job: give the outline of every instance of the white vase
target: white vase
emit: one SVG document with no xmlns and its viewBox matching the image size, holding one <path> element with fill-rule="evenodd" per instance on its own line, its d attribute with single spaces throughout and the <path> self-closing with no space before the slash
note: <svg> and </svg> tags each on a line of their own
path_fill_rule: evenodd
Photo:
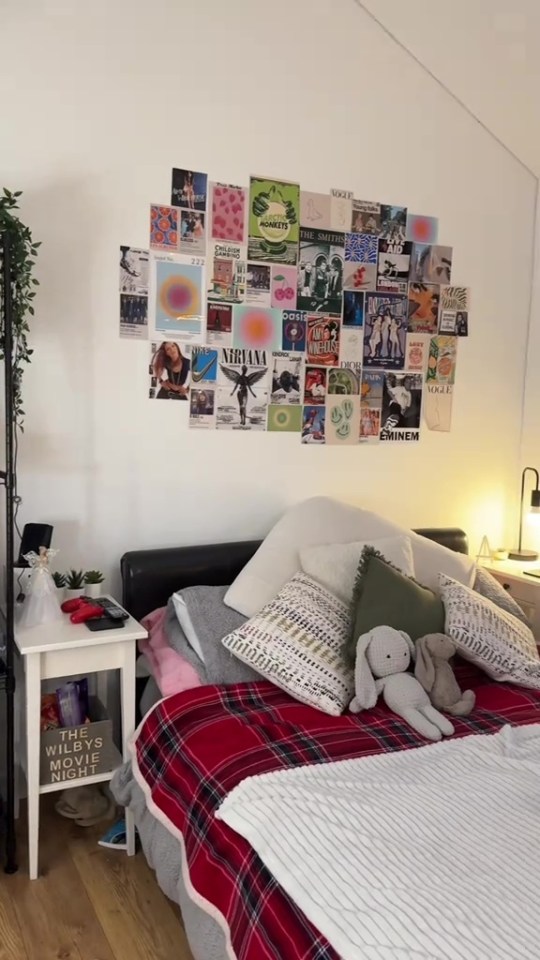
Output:
<svg viewBox="0 0 540 960">
<path fill-rule="evenodd" d="M 75 599 L 79 598 L 85 594 L 85 589 L 83 588 L 76 589 L 72 589 L 65 587 L 65 599 L 68 600 Z"/>
<path fill-rule="evenodd" d="M 98 598 L 104 595 L 104 583 L 92 583 L 90 584 L 86 584 L 84 591 L 85 595 L 91 598 Z"/>
<path fill-rule="evenodd" d="M 65 593 L 65 587 L 57 587 L 57 597 L 60 604 L 62 604 L 66 598 Z"/>
</svg>

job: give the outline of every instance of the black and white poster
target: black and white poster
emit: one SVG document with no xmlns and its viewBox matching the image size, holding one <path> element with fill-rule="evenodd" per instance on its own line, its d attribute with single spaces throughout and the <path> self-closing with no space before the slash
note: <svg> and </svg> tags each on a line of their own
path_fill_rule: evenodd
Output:
<svg viewBox="0 0 540 960">
<path fill-rule="evenodd" d="M 412 243 L 408 241 L 404 242 L 395 242 L 387 240 L 379 240 L 377 282 L 377 290 L 384 292 L 407 294 L 410 266 Z"/>
<path fill-rule="evenodd" d="M 422 374 L 386 372 L 384 376 L 381 419 L 380 440 L 390 442 L 415 442 L 419 441 L 423 385 L 423 379 Z"/>
</svg>

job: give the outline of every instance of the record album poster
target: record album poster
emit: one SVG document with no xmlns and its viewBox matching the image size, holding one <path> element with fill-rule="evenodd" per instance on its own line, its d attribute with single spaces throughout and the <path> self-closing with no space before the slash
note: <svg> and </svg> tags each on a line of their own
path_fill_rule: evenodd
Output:
<svg viewBox="0 0 540 960">
<path fill-rule="evenodd" d="M 298 250 L 300 207 L 300 189 L 298 184 L 255 177 L 251 177 L 249 197 L 249 225 L 248 254 L 249 260 L 289 264 L 296 264 L 298 260 Z"/>
<path fill-rule="evenodd" d="M 216 419 L 217 429 L 223 429 L 249 431 L 265 431 L 266 427 L 268 396 L 269 356 L 266 350 L 237 349 L 223 347 L 220 351 L 217 376 Z"/>
<path fill-rule="evenodd" d="M 421 374 L 386 372 L 384 376 L 380 440 L 388 442 L 415 442 L 419 441 L 423 385 L 423 378 Z"/>
<path fill-rule="evenodd" d="M 340 318 L 335 316 L 328 316 L 316 314 L 307 316 L 307 358 L 308 362 L 322 366 L 334 366 L 338 364 L 340 344 Z"/>
<path fill-rule="evenodd" d="M 313 229 L 301 228 L 297 288 L 297 308 L 310 312 L 318 312 L 340 314 L 342 309 L 343 271 L 344 257 L 344 234 L 333 231 L 325 231 Z"/>
<path fill-rule="evenodd" d="M 404 367 L 408 312 L 408 300 L 405 296 L 390 294 L 386 295 L 368 292 L 365 295 L 364 325 L 364 367 L 377 367 L 383 369 L 399 369 Z"/>
</svg>

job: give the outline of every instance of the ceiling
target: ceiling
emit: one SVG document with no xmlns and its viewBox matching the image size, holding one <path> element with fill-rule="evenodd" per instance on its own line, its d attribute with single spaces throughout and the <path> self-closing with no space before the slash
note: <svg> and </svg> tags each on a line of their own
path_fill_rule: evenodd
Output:
<svg viewBox="0 0 540 960">
<path fill-rule="evenodd" d="M 355 0 L 358 6 L 368 12 L 405 47 L 443 84 L 510 150 L 536 175 L 540 177 L 540 0 L 460 0 Z"/>
</svg>

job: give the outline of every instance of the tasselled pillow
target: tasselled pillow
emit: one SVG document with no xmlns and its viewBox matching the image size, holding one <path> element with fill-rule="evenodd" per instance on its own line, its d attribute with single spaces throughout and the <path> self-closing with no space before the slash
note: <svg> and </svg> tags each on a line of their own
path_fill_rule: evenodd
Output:
<svg viewBox="0 0 540 960">
<path fill-rule="evenodd" d="M 454 641 L 461 656 L 475 664 L 494 680 L 511 682 L 525 687 L 540 689 L 540 660 L 534 636 L 530 628 L 520 620 L 488 599 L 443 574 L 439 574 L 440 591 L 445 611 L 445 631 Z"/>
<path fill-rule="evenodd" d="M 281 589 L 277 596 L 257 614 L 222 640 L 223 645 L 235 656 L 296 699 L 333 716 L 340 715 L 347 707 L 354 693 L 353 670 L 345 664 L 342 651 L 350 629 L 349 609 L 345 604 L 318 582 L 303 573 L 298 573 Z"/>
<path fill-rule="evenodd" d="M 444 609 L 442 601 L 434 592 L 411 576 L 406 576 L 370 545 L 363 549 L 357 572 L 350 610 L 351 614 L 351 630 L 343 651 L 346 663 L 354 664 L 358 638 L 378 626 L 384 625 L 407 632 L 413 642 L 427 634 L 444 632 Z"/>
</svg>

